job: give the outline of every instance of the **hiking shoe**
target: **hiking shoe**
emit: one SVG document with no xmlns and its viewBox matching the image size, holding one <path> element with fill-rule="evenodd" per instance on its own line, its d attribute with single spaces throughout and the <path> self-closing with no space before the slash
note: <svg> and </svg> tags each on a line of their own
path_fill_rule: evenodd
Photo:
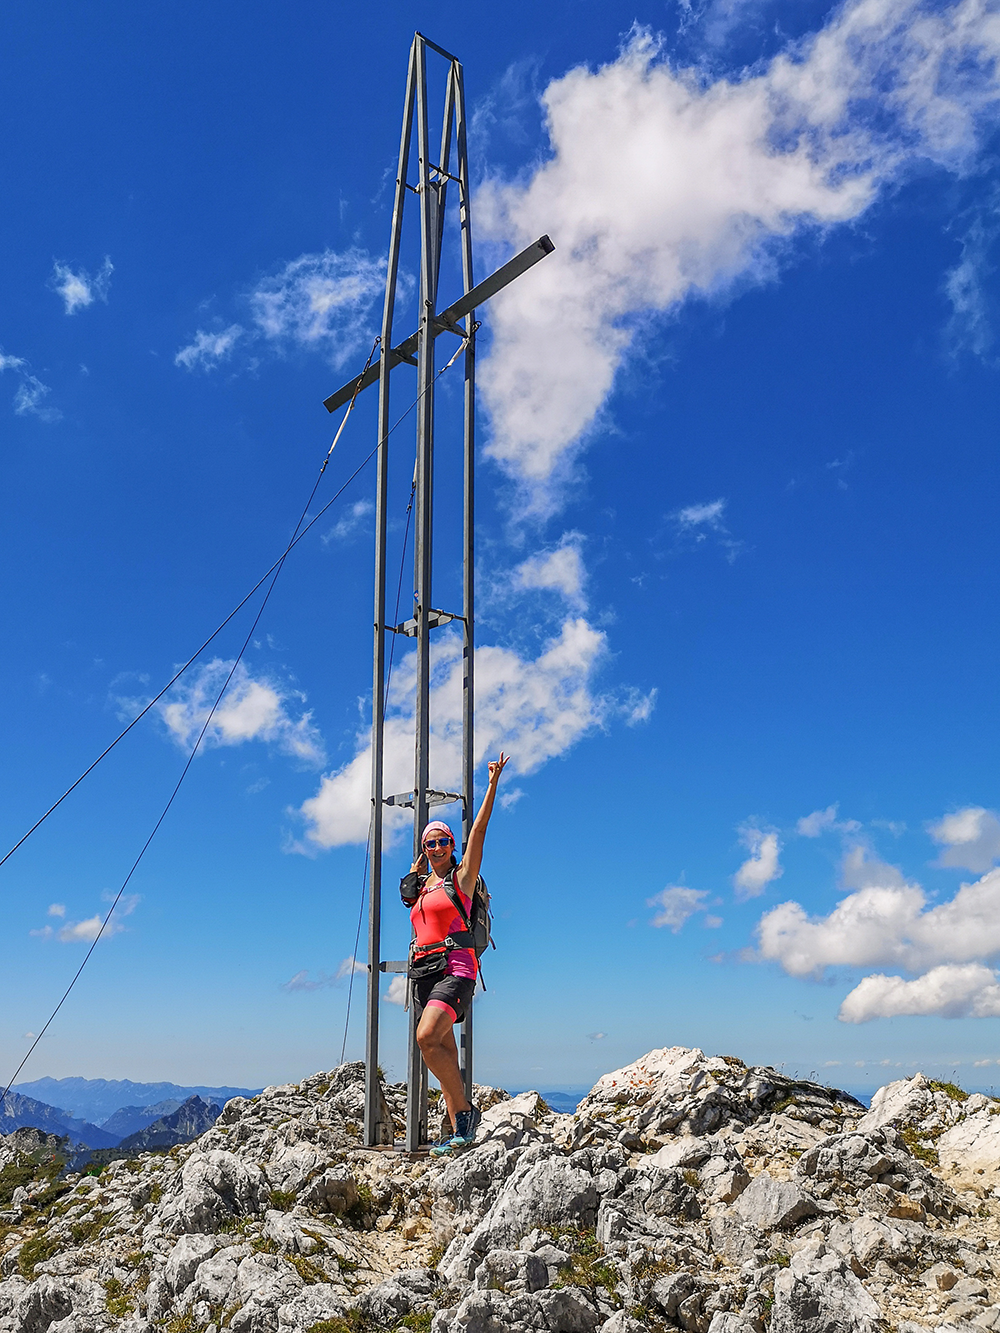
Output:
<svg viewBox="0 0 1000 1333">
<path fill-rule="evenodd" d="M 430 1147 L 430 1155 L 437 1157 L 441 1157 L 449 1154 L 459 1147 L 464 1146 L 466 1141 L 453 1133 L 449 1138 L 441 1140 Z"/>
<path fill-rule="evenodd" d="M 456 1113 L 455 1137 L 462 1144 L 472 1143 L 482 1119 L 482 1112 L 474 1106 L 470 1106 L 469 1110 Z"/>
</svg>

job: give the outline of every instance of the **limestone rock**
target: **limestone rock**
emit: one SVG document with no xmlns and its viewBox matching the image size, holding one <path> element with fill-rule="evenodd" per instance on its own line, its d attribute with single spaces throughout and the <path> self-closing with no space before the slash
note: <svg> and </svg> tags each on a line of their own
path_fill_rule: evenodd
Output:
<svg viewBox="0 0 1000 1333">
<path fill-rule="evenodd" d="M 762 1231 L 790 1227 L 819 1211 L 816 1201 L 795 1183 L 775 1180 L 766 1172 L 762 1172 L 740 1195 L 735 1204 L 735 1211 L 747 1222 Z"/>
<path fill-rule="evenodd" d="M 839 1255 L 818 1242 L 801 1250 L 792 1257 L 789 1267 L 780 1273 L 774 1280 L 774 1302 L 769 1333 L 876 1333 L 882 1324 L 881 1312 L 875 1301 Z"/>
</svg>

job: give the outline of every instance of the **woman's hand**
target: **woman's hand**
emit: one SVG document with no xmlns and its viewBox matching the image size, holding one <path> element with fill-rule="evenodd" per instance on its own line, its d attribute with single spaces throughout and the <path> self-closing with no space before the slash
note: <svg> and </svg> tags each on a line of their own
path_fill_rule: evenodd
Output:
<svg viewBox="0 0 1000 1333">
<path fill-rule="evenodd" d="M 422 852 L 411 866 L 411 873 L 421 874 L 426 870 L 427 864 L 427 859 L 425 854 Z"/>
<path fill-rule="evenodd" d="M 509 760 L 510 756 L 506 755 L 501 751 L 498 761 L 489 761 L 488 766 L 489 783 L 492 787 L 496 785 L 504 768 Z"/>
</svg>

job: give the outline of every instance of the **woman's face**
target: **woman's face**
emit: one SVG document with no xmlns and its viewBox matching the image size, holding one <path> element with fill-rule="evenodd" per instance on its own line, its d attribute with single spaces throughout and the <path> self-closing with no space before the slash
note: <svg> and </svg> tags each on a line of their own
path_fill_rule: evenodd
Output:
<svg viewBox="0 0 1000 1333">
<path fill-rule="evenodd" d="M 436 870 L 442 865 L 446 865 L 450 860 L 454 845 L 447 835 L 435 830 L 424 843 L 424 850 L 432 867 Z M 432 848 L 428 843 L 435 843 Z"/>
</svg>

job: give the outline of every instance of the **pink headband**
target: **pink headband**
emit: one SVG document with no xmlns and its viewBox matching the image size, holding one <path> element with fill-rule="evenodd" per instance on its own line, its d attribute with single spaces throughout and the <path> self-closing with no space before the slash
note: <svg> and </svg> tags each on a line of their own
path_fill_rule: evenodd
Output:
<svg viewBox="0 0 1000 1333">
<path fill-rule="evenodd" d="M 454 834 L 448 825 L 441 821 L 431 821 L 425 828 L 421 836 L 421 846 L 423 846 L 424 842 L 428 836 L 435 833 L 448 835 L 454 843 Z"/>
</svg>

